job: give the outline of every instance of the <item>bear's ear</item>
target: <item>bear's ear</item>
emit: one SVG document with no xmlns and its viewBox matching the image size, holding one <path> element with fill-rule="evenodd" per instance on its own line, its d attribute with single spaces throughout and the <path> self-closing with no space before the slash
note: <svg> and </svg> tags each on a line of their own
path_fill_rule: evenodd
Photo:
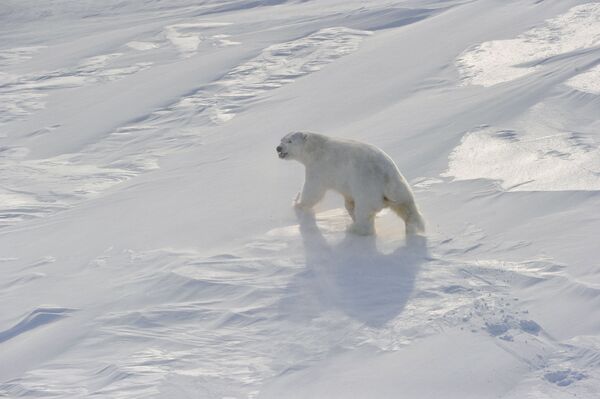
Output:
<svg viewBox="0 0 600 399">
<path fill-rule="evenodd" d="M 293 135 L 294 138 L 300 140 L 304 142 L 307 140 L 307 134 L 303 132 L 295 132 Z"/>
</svg>

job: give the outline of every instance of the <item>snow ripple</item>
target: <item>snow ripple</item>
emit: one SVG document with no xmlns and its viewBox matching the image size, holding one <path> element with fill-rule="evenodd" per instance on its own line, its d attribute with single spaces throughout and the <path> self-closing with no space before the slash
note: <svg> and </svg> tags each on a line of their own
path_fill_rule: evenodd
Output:
<svg viewBox="0 0 600 399">
<path fill-rule="evenodd" d="M 143 120 L 121 127 L 99 142 L 90 145 L 77 154 L 68 154 L 41 160 L 21 160 L 28 153 L 26 148 L 2 148 L 7 157 L 0 160 L 0 196 L 3 206 L 0 210 L 0 227 L 65 209 L 114 185 L 146 171 L 157 169 L 158 159 L 168 154 L 184 150 L 200 143 L 203 137 L 198 128 L 227 122 L 249 105 L 258 96 L 318 70 L 337 59 L 356 50 L 362 39 L 371 33 L 342 27 L 324 29 L 296 40 L 269 46 L 254 58 L 232 69 L 221 79 L 165 108 L 157 110 Z M 58 71 L 40 76 L 26 76 L 0 87 L 0 103 L 12 109 L 0 109 L 0 115 L 5 114 L 4 121 L 27 114 L 43 106 L 42 100 L 47 89 L 72 87 L 120 78 L 149 67 L 151 63 L 139 63 L 127 68 L 108 67 L 110 63 L 123 54 L 113 53 L 86 59 L 72 71 Z M 206 25 L 184 24 L 176 28 L 202 28 Z M 33 134 L 42 134 L 56 127 L 48 127 Z M 12 97 L 13 101 L 1 101 Z"/>
<path fill-rule="evenodd" d="M 537 384 L 547 380 L 554 384 L 579 383 L 578 378 L 591 373 L 586 365 L 595 359 L 575 363 L 572 359 L 584 359 L 593 353 L 589 344 L 573 342 L 566 345 L 551 338 L 514 293 L 515 288 L 524 288 L 555 279 L 565 279 L 564 267 L 542 259 L 514 263 L 495 260 L 465 262 L 429 254 L 429 244 L 421 238 L 405 242 L 403 237 L 366 238 L 344 235 L 344 227 L 350 220 L 343 210 L 337 209 L 316 216 L 301 215 L 299 224 L 276 229 L 252 240 L 231 253 L 209 256 L 197 252 L 168 249 L 120 254 L 105 254 L 101 267 L 114 270 L 114 278 L 104 283 L 115 286 L 112 309 L 96 318 L 86 339 L 78 344 L 85 356 L 81 358 L 56 359 L 1 387 L 10 393 L 48 396 L 93 395 L 97 397 L 126 398 L 163 394 L 175 383 L 180 395 L 185 392 L 206 397 L 257 397 L 262 386 L 272 378 L 302 369 L 345 350 L 369 349 L 395 352 L 416 341 L 454 328 L 493 339 L 502 348 L 527 362 L 538 374 Z M 450 249 L 434 244 L 439 251 Z"/>
<path fill-rule="evenodd" d="M 101 167 L 89 164 L 78 164 L 68 155 L 42 160 L 13 161 L 4 159 L 1 163 L 2 169 L 0 180 L 0 227 L 8 226 L 30 219 L 44 216 L 69 207 L 84 199 L 89 198 L 105 190 L 115 184 L 123 181 L 136 175 L 131 171 L 107 167 Z"/>
<path fill-rule="evenodd" d="M 28 46 L 26 47 L 20 47 L 0 50 L 0 67 L 4 67 L 21 63 L 34 57 L 35 53 L 36 53 L 45 48 L 47 46 Z"/>
<path fill-rule="evenodd" d="M 179 100 L 170 106 L 157 110 L 141 121 L 121 127 L 106 139 L 87 148 L 82 156 L 88 158 L 119 153 L 118 162 L 111 160 L 111 165 L 121 167 L 138 172 L 156 168 L 158 159 L 165 155 L 198 144 L 202 139 L 202 135 L 197 133 L 199 128 L 225 123 L 251 104 L 253 100 L 269 91 L 291 83 L 296 79 L 317 71 L 327 64 L 356 50 L 363 38 L 372 33 L 341 27 L 325 28 L 300 39 L 269 46 L 256 57 L 232 69 L 219 80 Z"/>
<path fill-rule="evenodd" d="M 85 58 L 76 67 L 32 74 L 18 75 L 0 73 L 0 125 L 17 119 L 21 119 L 34 112 L 45 108 L 45 99 L 52 90 L 73 88 L 121 79 L 126 76 L 148 68 L 153 64 L 149 62 L 139 62 L 132 65 L 120 67 L 109 66 L 116 58 L 121 57 L 123 53 L 112 53 Z"/>
<path fill-rule="evenodd" d="M 343 56 L 353 52 L 357 49 L 364 36 L 371 35 L 370 31 L 363 31 L 341 27 L 333 27 L 324 29 L 300 39 L 267 47 L 255 58 L 231 70 L 221 80 L 191 96 L 183 99 L 177 106 L 201 109 L 208 114 L 211 121 L 215 123 L 221 123 L 232 119 L 239 110 L 253 98 L 267 91 L 278 88 L 295 80 L 300 77 L 319 70 L 325 65 Z"/>
</svg>

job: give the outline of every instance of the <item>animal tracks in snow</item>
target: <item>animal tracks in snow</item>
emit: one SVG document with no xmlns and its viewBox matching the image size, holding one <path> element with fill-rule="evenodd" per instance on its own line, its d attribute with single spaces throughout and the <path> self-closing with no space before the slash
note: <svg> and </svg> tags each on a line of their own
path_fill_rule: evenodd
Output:
<svg viewBox="0 0 600 399">
<path fill-rule="evenodd" d="M 264 383 L 275 376 L 300 370 L 347 348 L 370 348 L 380 351 L 397 351 L 416 341 L 449 329 L 457 329 L 492 338 L 497 345 L 539 371 L 534 383 L 559 387 L 569 383 L 579 383 L 587 373 L 585 363 L 569 365 L 575 372 L 561 372 L 577 351 L 589 352 L 585 345 L 563 344 L 549 337 L 518 298 L 518 290 L 563 276 L 563 268 L 546 260 L 534 260 L 523 262 L 441 260 L 436 254 L 439 244 L 419 238 L 406 240 L 390 234 L 383 225 L 381 238 L 355 237 L 344 233 L 348 218 L 343 210 L 335 209 L 315 216 L 301 215 L 298 224 L 275 229 L 228 253 L 208 256 L 189 250 L 160 249 L 153 251 L 104 254 L 98 267 L 115 269 L 115 279 L 106 284 L 117 284 L 123 294 L 114 310 L 100 315 L 83 345 L 94 345 L 95 363 L 83 358 L 68 367 L 74 370 L 82 394 L 108 395 L 118 389 L 122 398 L 155 393 L 167 381 L 174 381 L 180 376 L 196 376 L 208 392 L 218 387 L 220 396 L 255 397 Z M 59 373 L 60 364 L 51 364 L 12 383 L 12 389 L 29 392 L 51 384 L 55 392 L 71 392 L 72 380 Z M 126 349 L 131 356 L 114 356 Z"/>
</svg>

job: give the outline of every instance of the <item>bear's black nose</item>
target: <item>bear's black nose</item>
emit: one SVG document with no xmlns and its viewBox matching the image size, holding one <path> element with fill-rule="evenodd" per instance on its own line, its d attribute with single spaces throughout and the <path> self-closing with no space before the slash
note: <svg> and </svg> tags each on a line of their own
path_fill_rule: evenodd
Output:
<svg viewBox="0 0 600 399">
<path fill-rule="evenodd" d="M 282 147 L 281 146 L 277 146 L 276 149 L 277 152 L 281 152 L 282 151 Z"/>
</svg>

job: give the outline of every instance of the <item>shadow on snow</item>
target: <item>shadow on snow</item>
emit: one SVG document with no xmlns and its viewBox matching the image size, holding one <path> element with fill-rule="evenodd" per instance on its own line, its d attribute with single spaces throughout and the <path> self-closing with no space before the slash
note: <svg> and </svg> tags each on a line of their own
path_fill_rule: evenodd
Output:
<svg viewBox="0 0 600 399">
<path fill-rule="evenodd" d="M 311 308 L 317 312 L 332 310 L 339 310 L 348 316 L 369 326 L 376 327 L 381 326 L 401 313 L 413 291 L 417 274 L 428 253 L 426 238 L 420 236 L 408 237 L 405 245 L 397 248 L 391 253 L 385 254 L 379 251 L 376 245 L 376 236 L 364 237 L 347 234 L 341 242 L 331 246 L 317 225 L 314 214 L 298 212 L 299 226 L 306 255 L 306 270 L 290 282 L 291 291 L 300 294 L 287 299 L 295 303 L 281 304 L 285 307 L 301 306 L 300 314 L 310 313 Z"/>
</svg>

